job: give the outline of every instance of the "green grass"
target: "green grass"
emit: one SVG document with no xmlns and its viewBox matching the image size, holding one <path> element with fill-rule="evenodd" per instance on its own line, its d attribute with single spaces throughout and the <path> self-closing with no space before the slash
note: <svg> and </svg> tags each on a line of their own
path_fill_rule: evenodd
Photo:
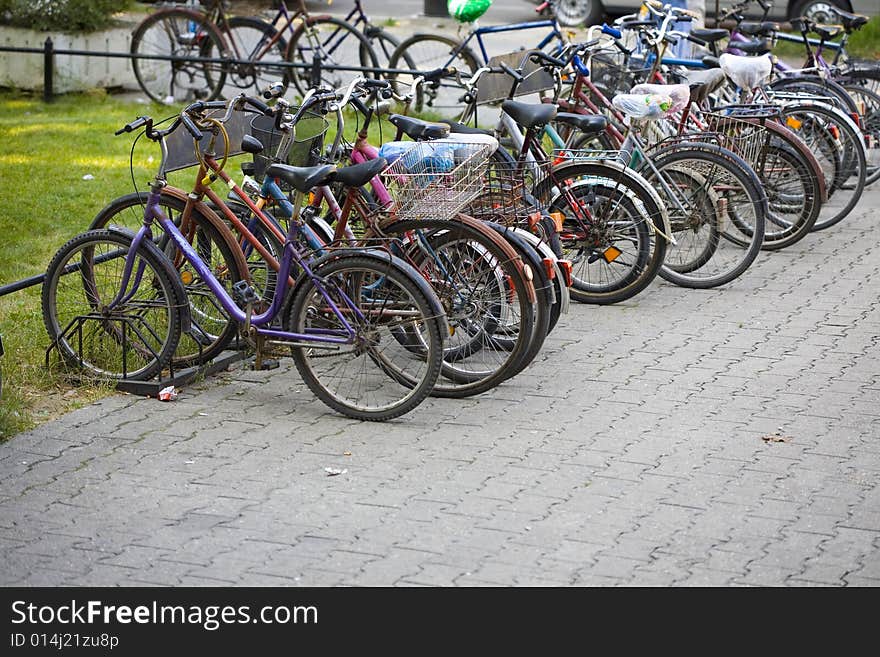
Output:
<svg viewBox="0 0 880 657">
<path fill-rule="evenodd" d="M 174 113 L 174 109 L 122 101 L 102 93 L 63 96 L 48 105 L 36 97 L 0 92 L 0 183 L 0 285 L 44 273 L 51 258 L 68 239 L 87 229 L 95 214 L 111 200 L 134 190 L 128 157 L 135 135 L 113 136 L 115 130 L 143 114 L 164 118 Z M 0 360 L 4 387 L 0 401 L 0 440 L 109 393 L 107 387 L 74 387 L 46 371 L 43 365 L 48 339 L 42 320 L 39 285 L 0 297 L 0 329 L 6 353 Z M 142 138 L 136 147 L 134 177 L 142 191 L 157 169 L 159 154 L 158 147 Z M 187 169 L 169 175 L 170 184 L 191 190 L 195 170 Z M 226 170 L 240 182 L 240 158 L 231 158 Z M 394 137 L 394 128 L 386 123 L 383 127 L 384 140 Z M 345 129 L 350 138 L 357 126 L 350 120 Z M 378 144 L 378 124 L 371 131 Z M 89 173 L 94 179 L 83 180 Z"/>
</svg>

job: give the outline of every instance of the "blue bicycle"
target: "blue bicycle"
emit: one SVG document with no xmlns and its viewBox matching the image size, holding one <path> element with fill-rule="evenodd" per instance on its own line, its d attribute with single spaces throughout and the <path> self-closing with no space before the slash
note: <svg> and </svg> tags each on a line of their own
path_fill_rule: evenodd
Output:
<svg viewBox="0 0 880 657">
<path fill-rule="evenodd" d="M 557 20 L 553 18 L 498 26 L 479 27 L 475 21 L 469 32 L 461 39 L 440 34 L 415 34 L 404 40 L 392 54 L 388 65 L 390 69 L 429 71 L 451 68 L 461 72 L 462 78 L 471 76 L 481 67 L 488 64 L 490 58 L 484 40 L 484 36 L 509 32 L 548 29 L 535 48 L 539 50 L 547 49 L 550 54 L 558 53 L 568 42 Z M 446 78 L 432 85 L 419 85 L 411 107 L 416 112 L 431 110 L 446 116 L 460 115 L 462 107 L 462 99 L 466 89 L 454 78 Z M 412 86 L 414 75 L 400 73 L 388 77 L 395 85 L 397 92 L 402 94 Z M 471 41 L 476 41 L 479 52 L 475 52 L 471 45 Z"/>
</svg>

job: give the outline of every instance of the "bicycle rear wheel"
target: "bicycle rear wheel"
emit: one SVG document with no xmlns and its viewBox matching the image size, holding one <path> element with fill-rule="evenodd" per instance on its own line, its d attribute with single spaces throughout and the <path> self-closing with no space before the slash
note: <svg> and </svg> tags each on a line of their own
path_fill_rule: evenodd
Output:
<svg viewBox="0 0 880 657">
<path fill-rule="evenodd" d="M 431 300 L 416 280 L 418 274 L 403 263 L 384 254 L 385 261 L 353 253 L 337 255 L 315 269 L 316 278 L 306 278 L 295 288 L 283 317 L 284 329 L 301 334 L 346 337 L 348 329 L 332 308 L 335 304 L 355 332 L 354 344 L 337 344 L 335 348 L 323 349 L 320 344 L 292 347 L 293 360 L 305 383 L 319 399 L 337 412 L 356 419 L 376 421 L 389 420 L 411 411 L 430 393 L 440 372 L 443 349 L 442 312 L 436 299 Z"/>
<path fill-rule="evenodd" d="M 469 76 L 476 72 L 478 65 L 476 56 L 468 47 L 461 47 L 461 41 L 446 36 L 430 34 L 416 34 L 404 40 L 391 56 L 388 68 L 406 70 L 429 71 L 440 68 L 453 67 L 464 76 Z M 461 99 L 466 90 L 453 79 L 442 79 L 436 87 L 432 85 L 421 85 L 416 91 L 412 106 L 414 112 L 433 111 L 445 118 L 453 118 L 462 115 L 463 104 Z M 398 94 L 407 94 L 416 76 L 404 73 L 388 76 Z"/>
<path fill-rule="evenodd" d="M 404 220 L 382 227 L 383 241 L 392 251 L 414 266 L 431 286 L 445 309 L 450 332 L 444 344 L 442 375 L 434 387 L 433 396 L 464 397 L 485 392 L 509 378 L 526 366 L 535 355 L 528 349 L 533 342 L 537 319 L 523 272 L 517 266 L 517 251 L 508 245 L 504 248 L 482 229 L 456 222 L 437 220 Z M 545 321 L 542 325 L 545 336 L 547 325 Z"/>
<path fill-rule="evenodd" d="M 91 376 L 107 379 L 147 380 L 156 376 L 170 363 L 180 338 L 182 321 L 180 309 L 186 302 L 185 295 L 170 265 L 152 244 L 142 244 L 133 261 L 133 273 L 122 302 L 111 308 L 111 304 L 120 292 L 126 260 L 133 235 L 115 230 L 90 230 L 71 239 L 55 254 L 47 270 L 42 290 L 42 312 L 44 324 L 64 361 Z"/>
<path fill-rule="evenodd" d="M 355 27 L 340 19 L 332 17 L 311 17 L 304 20 L 290 39 L 285 56 L 286 61 L 304 65 L 303 68 L 286 68 L 286 82 L 291 83 L 300 94 L 304 94 L 312 85 L 312 68 L 316 59 L 320 61 L 320 83 L 332 89 L 344 88 L 356 77 L 373 78 L 377 76 L 367 71 L 335 69 L 331 67 L 378 67 L 377 57 L 366 37 Z"/>
<path fill-rule="evenodd" d="M 166 8 L 151 14 L 136 29 L 132 37 L 130 52 L 137 56 L 155 56 L 180 58 L 173 60 L 132 58 L 132 64 L 136 79 L 144 92 L 155 102 L 169 104 L 198 99 L 214 100 L 221 94 L 226 78 L 225 64 L 217 62 L 193 62 L 191 58 L 221 58 L 226 50 L 225 42 L 216 27 L 202 14 L 182 8 Z"/>
<path fill-rule="evenodd" d="M 813 227 L 814 231 L 830 227 L 841 221 L 856 207 L 866 184 L 867 164 L 863 139 L 849 117 L 840 110 L 820 103 L 803 102 L 787 104 L 780 107 L 785 124 L 803 140 L 815 155 L 825 175 L 828 197 Z"/>
</svg>

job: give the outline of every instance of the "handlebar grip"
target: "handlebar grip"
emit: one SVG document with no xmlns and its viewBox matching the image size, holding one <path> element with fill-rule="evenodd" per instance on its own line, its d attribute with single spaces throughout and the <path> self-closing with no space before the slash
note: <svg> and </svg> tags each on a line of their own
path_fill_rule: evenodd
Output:
<svg viewBox="0 0 880 657">
<path fill-rule="evenodd" d="M 388 88 L 392 85 L 388 80 L 374 79 L 364 79 L 360 84 L 361 86 L 369 88 Z"/>
<path fill-rule="evenodd" d="M 538 52 L 534 52 L 529 56 L 532 61 L 537 63 L 536 60 L 542 60 L 556 67 L 562 68 L 566 66 L 566 62 L 560 59 L 551 56 L 541 51 L 536 51 Z"/>
<path fill-rule="evenodd" d="M 274 84 L 270 86 L 262 92 L 263 98 L 267 99 L 277 98 L 283 95 L 284 91 L 284 85 L 280 82 Z"/>
<path fill-rule="evenodd" d="M 522 75 L 517 71 L 511 68 L 510 66 L 503 62 L 499 62 L 499 66 L 504 72 L 512 77 L 519 82 L 520 82 L 524 79 Z"/>
<path fill-rule="evenodd" d="M 184 113 L 180 117 L 184 126 L 187 130 L 192 135 L 195 140 L 202 140 L 203 134 L 191 119 Z"/>
<path fill-rule="evenodd" d="M 265 116 L 273 116 L 274 114 L 273 110 L 266 104 L 257 98 L 253 97 L 246 97 L 245 102 L 252 107 L 256 109 Z"/>
<path fill-rule="evenodd" d="M 708 47 L 708 42 L 704 40 L 694 36 L 688 33 L 687 40 L 703 47 Z"/>
<path fill-rule="evenodd" d="M 622 38 L 622 33 L 620 30 L 607 25 L 607 24 L 603 23 L 601 30 L 602 33 L 613 37 L 617 39 Z"/>
<path fill-rule="evenodd" d="M 114 135 L 118 136 L 124 133 L 129 133 L 139 128 L 147 123 L 150 117 L 141 116 L 136 119 L 115 132 Z"/>
</svg>

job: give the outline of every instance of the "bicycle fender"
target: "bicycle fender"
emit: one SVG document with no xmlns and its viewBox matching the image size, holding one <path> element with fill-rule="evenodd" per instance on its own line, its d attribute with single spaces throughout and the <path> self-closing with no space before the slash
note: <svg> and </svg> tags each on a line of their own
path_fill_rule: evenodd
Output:
<svg viewBox="0 0 880 657">
<path fill-rule="evenodd" d="M 250 270 L 245 259 L 238 241 L 229 226 L 220 215 L 203 201 L 203 200 L 193 202 L 193 211 L 197 212 L 215 228 L 226 243 L 232 253 L 242 278 L 250 283 Z M 186 202 L 188 198 L 188 194 L 181 189 L 166 186 L 161 190 L 161 194 Z"/>
<path fill-rule="evenodd" d="M 486 224 L 491 222 L 485 222 L 463 213 L 459 213 L 452 220 L 460 223 L 485 233 L 493 242 L 507 254 L 509 261 L 513 262 L 518 271 L 522 274 L 526 284 L 528 298 L 530 303 L 534 304 L 537 300 L 532 279 L 533 273 L 530 265 L 528 274 L 525 270 L 525 264 L 519 255 L 507 241 L 493 230 L 486 231 Z"/>
<path fill-rule="evenodd" d="M 535 247 L 521 236 L 515 228 L 507 227 L 492 221 L 483 221 L 484 225 L 488 226 L 504 239 L 515 245 L 522 257 L 528 260 L 528 264 L 532 270 L 534 278 L 533 284 L 536 289 L 549 289 L 552 297 L 551 305 L 556 303 L 556 295 L 554 287 L 544 269 L 541 256 Z"/>
<path fill-rule="evenodd" d="M 145 239 L 141 241 L 141 245 L 152 253 L 165 269 L 180 299 L 184 300 L 188 300 L 188 296 L 179 274 L 167 257 L 152 240 Z M 191 309 L 189 303 L 187 302 L 178 307 L 181 314 L 181 326 L 182 332 L 187 333 L 191 331 Z M 124 237 L 129 240 L 133 240 L 135 236 L 134 232 L 125 228 L 113 225 L 109 225 L 103 229 Z"/>
<path fill-rule="evenodd" d="M 558 264 L 558 258 L 548 243 L 533 233 L 521 228 L 514 227 L 508 230 L 513 232 L 531 245 L 536 250 L 541 257 L 550 259 L 553 263 L 554 270 L 557 281 L 565 281 L 565 276 Z M 561 302 L 560 311 L 567 314 L 570 306 L 570 295 L 566 293 L 557 295 Z M 566 286 L 562 285 L 563 289 Z"/>
<path fill-rule="evenodd" d="M 433 313 L 441 323 L 442 334 L 445 338 L 450 335 L 450 331 L 445 310 L 435 292 L 423 275 L 411 265 L 402 259 L 381 249 L 338 248 L 330 251 L 312 262 L 309 268 L 315 273 L 319 273 L 320 267 L 329 262 L 347 257 L 361 257 L 371 259 L 379 263 L 387 265 L 404 274 L 414 282 L 430 304 Z M 292 301 L 299 286 L 310 278 L 303 272 L 298 278 L 293 288 L 288 295 L 288 304 Z"/>
<path fill-rule="evenodd" d="M 593 179 L 604 179 L 616 184 L 618 180 L 615 176 L 627 180 L 626 194 L 647 217 L 649 226 L 653 232 L 661 235 L 672 244 L 677 244 L 673 237 L 667 209 L 659 194 L 642 175 L 622 163 L 608 160 L 600 162 L 575 162 L 563 164 L 554 170 L 560 177 L 564 176 L 566 167 L 572 167 L 585 168 L 594 172 L 590 174 Z M 659 227 L 657 223 L 657 217 L 646 211 L 644 204 L 637 194 L 632 191 L 631 187 L 636 187 L 645 194 L 649 196 L 659 211 Z M 575 182 L 575 188 L 590 184 L 589 180 Z"/>
</svg>

